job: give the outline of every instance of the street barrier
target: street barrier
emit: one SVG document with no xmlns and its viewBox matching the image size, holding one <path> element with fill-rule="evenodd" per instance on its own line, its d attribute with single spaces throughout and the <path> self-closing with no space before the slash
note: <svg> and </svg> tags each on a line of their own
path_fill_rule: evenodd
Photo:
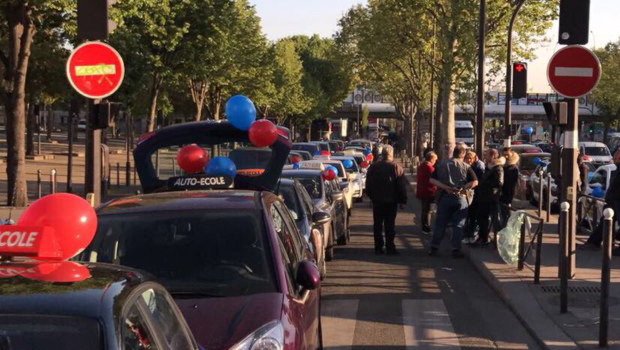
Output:
<svg viewBox="0 0 620 350">
<path fill-rule="evenodd" d="M 603 213 L 604 219 L 604 231 L 602 263 L 601 274 L 601 287 L 600 310 L 599 339 L 599 347 L 605 347 L 608 345 L 609 299 L 610 283 L 610 267 L 612 255 L 613 239 L 613 223 L 614 211 L 610 208 L 606 208 Z"/>
<path fill-rule="evenodd" d="M 57 173 L 56 169 L 52 169 L 50 175 L 50 193 L 52 194 L 56 193 L 57 189 L 56 175 Z"/>
<path fill-rule="evenodd" d="M 546 222 L 550 222 L 551 208 L 552 203 L 551 199 L 552 193 L 551 188 L 552 174 L 548 172 L 547 177 L 547 186 L 546 190 L 547 194 L 546 199 L 547 197 L 546 206 Z"/>
<path fill-rule="evenodd" d="M 567 238 L 569 230 L 569 214 L 570 204 L 564 201 L 561 205 L 560 219 L 559 221 L 560 229 L 559 233 L 560 247 L 560 264 L 559 268 L 560 282 L 560 313 L 567 313 L 568 295 L 568 279 L 569 275 L 568 270 L 569 248 L 568 240 Z"/>
<path fill-rule="evenodd" d="M 543 196 L 543 187 L 544 175 L 542 169 L 538 171 L 539 180 L 539 184 L 538 193 L 539 197 L 538 206 L 538 218 L 542 217 L 542 213 L 544 201 L 542 200 Z"/>
</svg>

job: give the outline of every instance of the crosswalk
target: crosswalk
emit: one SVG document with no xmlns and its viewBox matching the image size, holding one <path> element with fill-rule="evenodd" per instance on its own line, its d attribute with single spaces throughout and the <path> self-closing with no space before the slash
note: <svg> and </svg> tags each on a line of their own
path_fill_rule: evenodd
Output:
<svg viewBox="0 0 620 350">
<path fill-rule="evenodd" d="M 441 299 L 403 299 L 401 304 L 402 314 L 400 325 L 404 334 L 404 343 L 401 348 L 412 349 L 431 349 L 440 347 L 447 350 L 460 349 L 459 338 L 454 329 L 448 312 L 444 303 Z M 324 350 L 352 350 L 356 344 L 355 336 L 356 332 L 358 310 L 360 305 L 359 300 L 351 299 L 340 299 L 336 300 L 323 300 L 322 305 L 322 323 Z"/>
</svg>

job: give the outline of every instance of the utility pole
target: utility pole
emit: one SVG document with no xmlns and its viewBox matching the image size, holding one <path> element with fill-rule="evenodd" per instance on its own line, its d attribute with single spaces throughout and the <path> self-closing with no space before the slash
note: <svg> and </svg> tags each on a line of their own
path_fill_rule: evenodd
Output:
<svg viewBox="0 0 620 350">
<path fill-rule="evenodd" d="M 508 28 L 507 45 L 506 75 L 506 90 L 505 113 L 504 131 L 505 133 L 504 147 L 511 147 L 512 126 L 511 110 L 512 90 L 512 57 L 511 59 L 512 51 L 512 35 L 514 22 L 517 16 L 519 11 L 526 0 L 520 0 L 513 11 L 510 20 Z"/>
<path fill-rule="evenodd" d="M 564 143 L 562 153 L 562 170 L 561 185 L 560 202 L 568 202 L 570 206 L 568 213 L 568 220 L 569 224 L 566 240 L 569 251 L 567 266 L 568 278 L 572 278 L 575 273 L 576 230 L 576 226 L 577 216 L 576 217 L 578 187 L 577 189 L 578 168 L 575 165 L 577 164 L 578 144 L 579 135 L 578 130 L 578 113 L 579 103 L 577 99 L 567 99 L 566 102 L 568 103 L 567 114 L 568 123 L 564 130 Z"/>
<path fill-rule="evenodd" d="M 478 50 L 478 78 L 477 101 L 476 132 L 475 148 L 480 158 L 482 158 L 485 141 L 485 95 L 484 97 L 485 91 L 484 85 L 485 81 L 485 42 L 486 34 L 485 36 L 486 16 L 485 12 L 486 8 L 486 0 L 480 0 L 479 17 L 479 27 Z"/>
</svg>

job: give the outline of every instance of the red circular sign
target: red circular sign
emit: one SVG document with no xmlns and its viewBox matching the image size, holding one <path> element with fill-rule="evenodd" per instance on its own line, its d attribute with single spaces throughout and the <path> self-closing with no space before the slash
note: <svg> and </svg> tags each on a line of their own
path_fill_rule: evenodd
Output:
<svg viewBox="0 0 620 350">
<path fill-rule="evenodd" d="M 550 59 L 547 69 L 548 82 L 557 93 L 565 97 L 572 98 L 578 98 L 586 95 L 594 89 L 600 80 L 601 72 L 601 66 L 597 57 L 593 52 L 586 48 L 581 46 L 567 46 L 556 52 Z"/>
<path fill-rule="evenodd" d="M 67 62 L 66 69 L 67 76 L 70 83 L 76 91 L 87 98 L 96 99 L 101 99 L 111 95 L 120 87 L 124 77 L 124 64 L 122 58 L 116 50 L 109 45 L 99 42 L 87 42 L 74 50 L 69 58 Z"/>
</svg>

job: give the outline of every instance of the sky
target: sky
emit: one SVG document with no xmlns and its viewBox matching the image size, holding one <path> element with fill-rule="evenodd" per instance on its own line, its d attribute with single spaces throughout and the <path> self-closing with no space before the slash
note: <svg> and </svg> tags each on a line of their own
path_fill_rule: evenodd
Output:
<svg viewBox="0 0 620 350">
<path fill-rule="evenodd" d="M 258 15 L 261 16 L 263 29 L 269 39 L 274 40 L 291 35 L 302 34 L 309 35 L 318 34 L 323 37 L 330 37 L 338 30 L 338 21 L 350 7 L 356 4 L 365 4 L 366 0 L 250 0 L 256 7 Z M 620 38 L 620 0 L 591 0 L 590 23 L 590 40 L 586 46 L 590 48 L 604 46 L 607 42 L 616 41 Z M 548 43 L 536 50 L 537 59 L 529 63 L 528 82 L 530 92 L 551 92 L 546 76 L 547 63 L 553 53 L 562 47 L 557 43 L 558 27 L 556 22 L 553 27 L 547 34 Z"/>
</svg>

